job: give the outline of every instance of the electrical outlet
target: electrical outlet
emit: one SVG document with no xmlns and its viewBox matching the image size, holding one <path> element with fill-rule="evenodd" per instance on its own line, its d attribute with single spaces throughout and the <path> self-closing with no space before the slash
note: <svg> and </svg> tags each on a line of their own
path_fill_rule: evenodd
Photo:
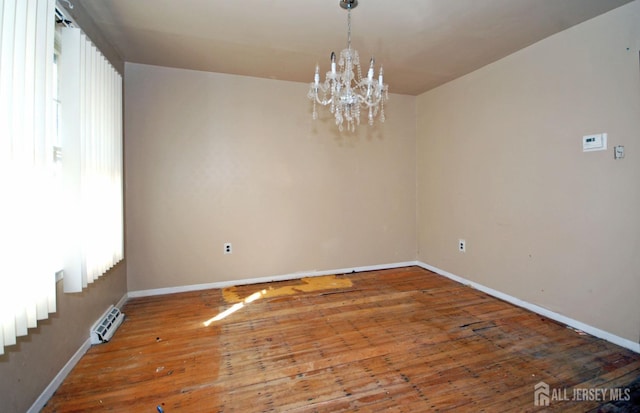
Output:
<svg viewBox="0 0 640 413">
<path fill-rule="evenodd" d="M 224 254 L 231 254 L 232 252 L 232 244 L 230 243 L 225 243 L 224 246 Z"/>
<path fill-rule="evenodd" d="M 460 252 L 466 252 L 466 241 L 463 239 L 459 239 L 458 244 L 459 253 Z"/>
</svg>

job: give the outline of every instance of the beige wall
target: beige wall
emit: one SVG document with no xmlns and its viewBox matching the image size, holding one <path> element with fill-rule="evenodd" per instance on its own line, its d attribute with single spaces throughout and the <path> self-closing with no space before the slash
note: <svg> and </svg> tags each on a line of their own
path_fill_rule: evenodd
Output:
<svg viewBox="0 0 640 413">
<path fill-rule="evenodd" d="M 37 329 L 29 329 L 29 336 L 19 337 L 17 345 L 5 348 L 5 354 L 0 356 L 0 411 L 10 413 L 26 412 L 59 372 L 89 337 L 89 329 L 111 304 L 116 304 L 126 293 L 126 265 L 122 261 L 81 293 L 65 294 L 62 290 L 62 281 L 57 284 L 57 312 L 51 315 L 49 319 L 39 322 Z"/>
<path fill-rule="evenodd" d="M 640 149 L 640 2 L 636 1 L 536 44 L 502 60 L 418 97 L 417 112 L 419 259 L 428 264 L 636 342 L 640 341 Z M 610 149 L 602 152 L 582 153 L 581 136 L 607 131 Z M 628 154 L 624 160 L 613 160 L 613 145 L 624 145 Z M 467 239 L 467 253 L 457 252 L 458 238 Z"/>
<path fill-rule="evenodd" d="M 306 84 L 127 63 L 125 67 L 126 241 L 128 288 L 132 291 L 271 276 L 401 262 L 415 259 L 416 243 L 415 196 L 415 97 L 396 95 L 390 96 L 386 123 L 372 128 L 362 125 L 358 135 L 341 137 L 329 117 L 314 122 L 311 118 L 311 102 L 306 99 Z M 233 254 L 223 255 L 224 242 L 233 243 Z"/>
</svg>

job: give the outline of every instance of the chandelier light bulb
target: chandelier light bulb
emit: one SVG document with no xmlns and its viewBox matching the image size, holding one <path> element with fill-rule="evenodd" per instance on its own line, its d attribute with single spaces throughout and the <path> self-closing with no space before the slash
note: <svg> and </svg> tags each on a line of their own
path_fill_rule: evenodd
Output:
<svg viewBox="0 0 640 413">
<path fill-rule="evenodd" d="M 331 56 L 331 72 L 334 76 L 336 73 L 336 59 L 335 52 L 332 51 Z"/>
</svg>

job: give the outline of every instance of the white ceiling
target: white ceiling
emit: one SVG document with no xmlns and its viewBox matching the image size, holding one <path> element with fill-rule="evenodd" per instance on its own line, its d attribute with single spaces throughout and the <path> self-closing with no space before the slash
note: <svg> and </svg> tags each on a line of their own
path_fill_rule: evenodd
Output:
<svg viewBox="0 0 640 413">
<path fill-rule="evenodd" d="M 316 63 L 320 64 L 321 72 L 329 70 L 329 53 L 345 48 L 347 39 L 347 11 L 339 7 L 339 0 L 70 0 L 74 6 L 83 10 L 93 19 L 96 27 L 124 61 L 164 66 L 311 83 Z M 475 70 L 553 34 L 627 3 L 633 0 L 359 0 L 359 6 L 352 11 L 352 47 L 357 50 L 365 63 L 372 54 L 378 63 L 384 65 L 385 79 L 392 93 L 416 95 Z"/>
</svg>

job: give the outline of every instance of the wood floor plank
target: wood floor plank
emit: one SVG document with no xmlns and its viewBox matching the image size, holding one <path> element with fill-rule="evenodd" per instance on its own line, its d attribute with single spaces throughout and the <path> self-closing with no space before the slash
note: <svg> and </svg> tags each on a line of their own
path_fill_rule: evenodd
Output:
<svg viewBox="0 0 640 413">
<path fill-rule="evenodd" d="M 92 410 L 127 412 L 155 411 L 158 405 L 166 412 L 404 412 L 437 411 L 504 412 L 541 411 L 533 402 L 535 384 L 544 381 L 553 389 L 596 388 L 622 388 L 640 377 L 640 355 L 581 333 L 415 266 L 396 269 L 339 275 L 315 282 L 295 280 L 264 284 L 237 286 L 230 290 L 211 290 L 132 299 L 122 308 L 127 317 L 111 342 L 91 347 L 44 408 L 43 412 L 76 412 Z M 585 411 L 598 409 L 599 401 L 553 400 L 545 411 Z M 209 321 L 223 313 L 227 316 L 216 321 Z"/>
</svg>

